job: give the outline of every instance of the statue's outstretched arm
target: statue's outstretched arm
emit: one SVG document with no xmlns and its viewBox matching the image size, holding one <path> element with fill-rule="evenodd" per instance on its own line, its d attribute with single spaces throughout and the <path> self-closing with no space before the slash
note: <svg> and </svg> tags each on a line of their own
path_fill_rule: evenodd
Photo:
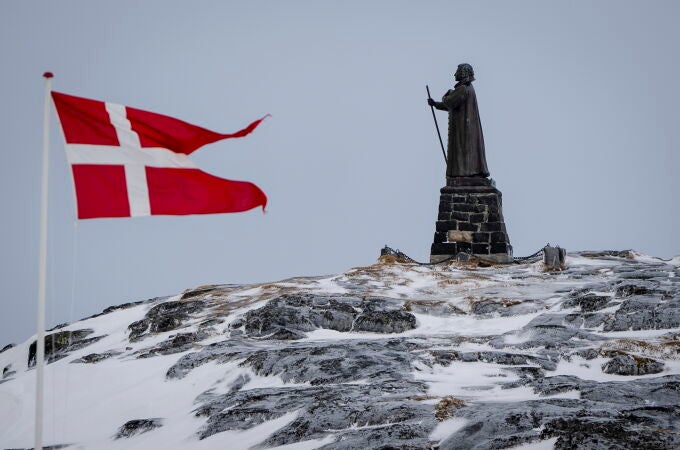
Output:
<svg viewBox="0 0 680 450">
<path fill-rule="evenodd" d="M 436 109 L 444 111 L 448 111 L 449 110 L 444 103 L 435 101 L 434 103 L 433 101 L 433 105 Z"/>
<path fill-rule="evenodd" d="M 448 111 L 448 109 L 444 103 L 440 102 L 436 102 L 436 101 L 430 98 L 429 97 L 428 102 L 429 105 L 434 107 L 439 110 Z"/>
</svg>

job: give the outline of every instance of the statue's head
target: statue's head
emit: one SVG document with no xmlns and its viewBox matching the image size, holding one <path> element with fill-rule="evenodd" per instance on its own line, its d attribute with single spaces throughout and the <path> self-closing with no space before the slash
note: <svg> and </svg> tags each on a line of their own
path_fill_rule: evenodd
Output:
<svg viewBox="0 0 680 450">
<path fill-rule="evenodd" d="M 469 83 L 475 80 L 474 73 L 473 69 L 471 65 L 466 63 L 461 63 L 463 64 L 459 64 L 456 72 L 454 76 L 456 81 L 463 83 Z"/>
</svg>

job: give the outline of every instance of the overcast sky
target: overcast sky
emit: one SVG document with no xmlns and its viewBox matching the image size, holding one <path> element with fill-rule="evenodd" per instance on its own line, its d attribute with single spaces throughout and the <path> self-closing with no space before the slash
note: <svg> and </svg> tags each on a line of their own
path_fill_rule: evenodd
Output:
<svg viewBox="0 0 680 450">
<path fill-rule="evenodd" d="M 680 253 L 679 170 L 680 115 L 678 2 L 670 1 L 428 1 L 42 1 L 1 1 L 0 7 L 0 135 L 2 139 L 1 190 L 0 345 L 24 340 L 34 333 L 38 270 L 40 162 L 43 93 L 41 72 L 54 71 L 54 90 L 171 115 L 217 131 L 232 132 L 268 112 L 273 115 L 249 137 L 208 145 L 192 155 L 199 167 L 217 176 L 257 183 L 269 196 L 268 211 L 203 216 L 75 221 L 72 187 L 61 138 L 52 115 L 50 180 L 48 325 L 73 321 L 114 304 L 172 294 L 203 284 L 271 281 L 293 276 L 335 273 L 374 262 L 385 243 L 425 262 L 429 255 L 445 168 L 425 95 L 425 83 L 438 98 L 453 84 L 452 75 L 460 62 L 473 64 L 489 169 L 503 195 L 505 220 L 516 257 L 529 254 L 551 241 L 570 250 L 630 248 L 664 258 Z M 437 113 L 441 128 L 446 129 L 446 114 Z"/>
</svg>

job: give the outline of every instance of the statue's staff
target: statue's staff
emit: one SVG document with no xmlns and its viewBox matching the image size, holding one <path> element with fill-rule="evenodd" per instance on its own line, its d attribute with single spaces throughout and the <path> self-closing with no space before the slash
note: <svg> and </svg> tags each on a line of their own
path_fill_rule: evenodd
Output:
<svg viewBox="0 0 680 450">
<path fill-rule="evenodd" d="M 437 133 L 441 147 L 445 162 L 446 164 L 447 162 L 446 154 L 445 152 L 442 139 L 441 136 L 433 106 L 431 105 L 430 105 L 435 125 Z M 426 88 L 429 100 L 432 100 L 430 93 L 429 87 L 430 86 L 426 85 Z"/>
</svg>

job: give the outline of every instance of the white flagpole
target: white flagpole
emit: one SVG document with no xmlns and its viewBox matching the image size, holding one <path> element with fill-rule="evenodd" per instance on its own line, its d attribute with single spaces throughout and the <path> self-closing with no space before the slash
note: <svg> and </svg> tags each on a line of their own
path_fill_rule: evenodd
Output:
<svg viewBox="0 0 680 450">
<path fill-rule="evenodd" d="M 43 425 L 44 370 L 45 348 L 44 344 L 45 336 L 45 316 L 47 257 L 48 186 L 49 164 L 49 128 L 51 81 L 53 74 L 46 71 L 43 75 L 45 79 L 45 90 L 43 124 L 42 180 L 41 193 L 41 212 L 39 266 L 39 283 L 37 317 L 36 358 L 36 393 L 35 416 L 35 450 L 42 450 Z"/>
</svg>

